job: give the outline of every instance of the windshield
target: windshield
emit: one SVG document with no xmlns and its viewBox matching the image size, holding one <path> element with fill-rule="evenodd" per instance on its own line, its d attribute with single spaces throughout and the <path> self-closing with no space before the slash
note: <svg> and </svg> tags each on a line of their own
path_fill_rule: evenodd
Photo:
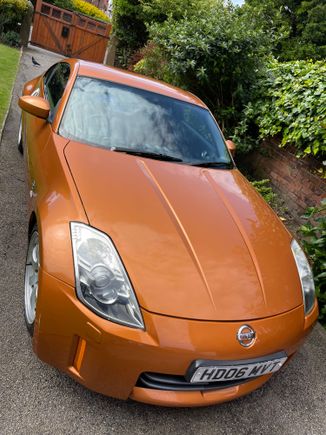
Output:
<svg viewBox="0 0 326 435">
<path fill-rule="evenodd" d="M 219 128 L 208 110 L 182 101 L 155 93 L 107 81 L 85 77 L 78 77 L 71 94 L 61 123 L 59 133 L 64 137 L 93 145 L 124 152 L 133 151 L 169 156 L 180 162 L 192 163 L 217 162 L 230 164 L 231 160 Z"/>
</svg>

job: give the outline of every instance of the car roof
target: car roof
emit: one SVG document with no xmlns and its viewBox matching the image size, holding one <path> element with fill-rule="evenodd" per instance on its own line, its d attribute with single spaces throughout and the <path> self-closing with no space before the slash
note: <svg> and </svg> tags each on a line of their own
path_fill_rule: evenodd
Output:
<svg viewBox="0 0 326 435">
<path fill-rule="evenodd" d="M 169 85 L 161 81 L 156 80 L 131 72 L 117 68 L 111 67 L 96 63 L 82 60 L 75 59 L 70 61 L 78 63 L 78 75 L 92 77 L 110 81 L 145 90 L 160 94 L 206 108 L 206 106 L 199 98 L 192 94 L 179 88 Z"/>
</svg>

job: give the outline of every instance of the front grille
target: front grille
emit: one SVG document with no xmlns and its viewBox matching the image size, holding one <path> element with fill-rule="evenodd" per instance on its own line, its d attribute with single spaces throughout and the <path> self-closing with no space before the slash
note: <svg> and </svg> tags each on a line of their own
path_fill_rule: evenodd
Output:
<svg viewBox="0 0 326 435">
<path fill-rule="evenodd" d="M 140 375 L 136 386 L 140 387 L 154 389 L 158 390 L 175 391 L 208 391 L 212 390 L 223 389 L 241 384 L 249 381 L 255 378 L 245 379 L 241 381 L 237 380 L 221 382 L 204 383 L 200 383 L 194 384 L 187 381 L 184 376 L 176 375 L 172 375 L 153 373 L 145 372 Z"/>
</svg>

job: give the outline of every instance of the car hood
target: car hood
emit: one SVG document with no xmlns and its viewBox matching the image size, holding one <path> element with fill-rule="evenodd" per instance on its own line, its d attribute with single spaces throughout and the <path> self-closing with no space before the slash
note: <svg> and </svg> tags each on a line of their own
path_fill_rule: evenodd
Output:
<svg viewBox="0 0 326 435">
<path fill-rule="evenodd" d="M 303 303 L 299 279 L 290 247 L 291 237 L 275 214 L 237 169 L 229 170 L 208 169 L 132 156 L 70 141 L 65 149 L 65 156 L 87 214 L 90 224 L 111 237 L 124 263 L 142 308 L 155 313 L 192 319 L 229 321 L 257 319 L 282 313 Z"/>
</svg>

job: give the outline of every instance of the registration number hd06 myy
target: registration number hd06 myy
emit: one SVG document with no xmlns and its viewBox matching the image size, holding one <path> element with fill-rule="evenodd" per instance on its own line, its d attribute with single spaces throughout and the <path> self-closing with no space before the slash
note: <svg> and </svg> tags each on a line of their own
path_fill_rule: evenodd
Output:
<svg viewBox="0 0 326 435">
<path fill-rule="evenodd" d="M 195 368 L 190 378 L 190 382 L 193 383 L 222 382 L 246 379 L 273 373 L 279 370 L 283 365 L 287 359 L 287 356 L 282 356 L 275 358 L 265 359 L 262 361 L 257 360 L 237 361 L 232 364 L 228 362 L 224 364 L 220 361 L 215 364 L 211 360 L 209 365 L 204 362 Z"/>
</svg>

